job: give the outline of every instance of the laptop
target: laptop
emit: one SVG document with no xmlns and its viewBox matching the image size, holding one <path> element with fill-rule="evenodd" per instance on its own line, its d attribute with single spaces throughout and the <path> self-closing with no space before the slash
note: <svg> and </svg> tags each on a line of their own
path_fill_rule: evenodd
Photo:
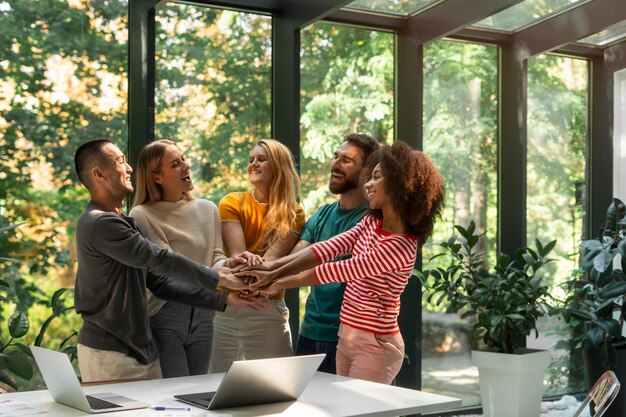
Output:
<svg viewBox="0 0 626 417">
<path fill-rule="evenodd" d="M 234 361 L 226 373 L 215 392 L 206 392 L 173 396 L 178 400 L 199 407 L 210 410 L 297 400 L 317 370 L 326 355 L 322 354 L 250 360 L 240 361 Z"/>
<path fill-rule="evenodd" d="M 30 346 L 31 350 L 48 389 L 51 395 L 56 402 L 93 414 L 142 408 L 147 408 L 148 404 L 141 402 L 110 392 L 91 395 L 86 395 L 80 384 L 69 359 L 65 353 L 55 351 L 35 346 Z"/>
</svg>

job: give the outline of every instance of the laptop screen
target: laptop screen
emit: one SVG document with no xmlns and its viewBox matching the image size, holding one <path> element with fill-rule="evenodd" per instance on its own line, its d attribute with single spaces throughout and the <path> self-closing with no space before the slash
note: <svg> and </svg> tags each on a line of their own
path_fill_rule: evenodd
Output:
<svg viewBox="0 0 626 417">
<path fill-rule="evenodd" d="M 311 355 L 241 361 L 235 361 L 224 376 L 216 392 L 200 392 L 174 396 L 179 400 L 207 409 L 217 409 L 297 400 L 317 370 L 326 354 L 317 355 Z"/>
</svg>

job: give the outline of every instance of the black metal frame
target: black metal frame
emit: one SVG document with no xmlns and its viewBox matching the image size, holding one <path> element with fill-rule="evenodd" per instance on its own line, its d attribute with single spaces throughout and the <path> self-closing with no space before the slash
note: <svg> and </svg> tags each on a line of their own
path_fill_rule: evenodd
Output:
<svg viewBox="0 0 626 417">
<path fill-rule="evenodd" d="M 500 48 L 499 61 L 499 191 L 498 250 L 509 254 L 526 243 L 526 64 L 528 59 L 538 54 L 551 51 L 586 58 L 590 64 L 587 194 L 584 236 L 589 237 L 589 231 L 597 230 L 612 196 L 612 73 L 626 66 L 626 45 L 622 43 L 605 49 L 589 47 L 572 42 L 626 19 L 626 11 L 622 0 L 595 0 L 512 34 L 466 27 L 476 21 L 517 3 L 522 0 L 448 0 L 408 18 L 341 9 L 349 0 L 197 0 L 177 2 L 269 14 L 273 16 L 272 136 L 286 143 L 299 163 L 300 111 L 300 92 L 299 53 L 301 29 L 319 20 L 393 32 L 396 36 L 395 59 L 395 137 L 422 149 L 422 98 L 423 80 L 422 65 L 424 44 L 443 37 L 496 45 Z M 129 159 L 134 166 L 141 147 L 154 138 L 154 11 L 164 0 L 131 0 L 129 4 Z M 411 360 L 401 371 L 397 379 L 398 385 L 421 388 L 421 290 L 416 280 L 412 280 L 402 297 L 402 309 L 399 321 L 406 344 L 406 352 Z M 299 299 L 295 290 L 287 294 L 294 339 L 297 335 Z"/>
</svg>

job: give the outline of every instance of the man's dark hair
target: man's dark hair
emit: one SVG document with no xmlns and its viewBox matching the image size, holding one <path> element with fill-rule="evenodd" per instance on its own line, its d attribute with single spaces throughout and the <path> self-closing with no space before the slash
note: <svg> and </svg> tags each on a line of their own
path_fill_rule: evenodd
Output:
<svg viewBox="0 0 626 417">
<path fill-rule="evenodd" d="M 76 172 L 79 179 L 82 184 L 89 188 L 90 184 L 90 177 L 89 173 L 92 167 L 97 166 L 104 166 L 107 161 L 101 149 L 107 144 L 112 143 L 110 140 L 104 139 L 96 139 L 82 145 L 76 150 L 74 158 Z"/>
<path fill-rule="evenodd" d="M 353 133 L 349 135 L 344 138 L 344 142 L 348 142 L 353 145 L 361 149 L 364 155 L 363 164 L 365 164 L 371 154 L 376 150 L 380 149 L 380 145 L 378 141 L 372 137 L 366 134 Z"/>
</svg>

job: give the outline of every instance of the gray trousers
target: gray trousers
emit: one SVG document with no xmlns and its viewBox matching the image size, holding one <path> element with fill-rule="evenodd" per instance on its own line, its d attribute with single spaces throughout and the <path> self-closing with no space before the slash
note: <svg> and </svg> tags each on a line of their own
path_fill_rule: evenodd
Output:
<svg viewBox="0 0 626 417">
<path fill-rule="evenodd" d="M 208 372 L 209 363 L 211 352 L 213 329 L 213 311 L 191 307 L 181 303 L 173 302 L 168 302 L 154 315 L 150 317 L 150 321 L 152 332 L 159 349 L 161 369 L 164 378 L 204 374 Z"/>
</svg>

